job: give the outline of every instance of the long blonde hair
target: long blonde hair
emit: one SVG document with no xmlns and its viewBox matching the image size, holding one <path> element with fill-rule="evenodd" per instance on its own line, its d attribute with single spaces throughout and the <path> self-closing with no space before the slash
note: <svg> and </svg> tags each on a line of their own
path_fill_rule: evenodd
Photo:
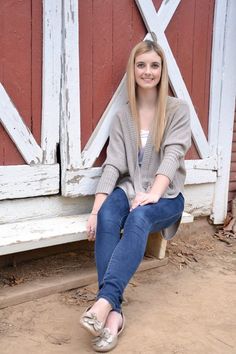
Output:
<svg viewBox="0 0 236 354">
<path fill-rule="evenodd" d="M 146 40 L 137 44 L 132 50 L 128 61 L 127 70 L 127 87 L 129 102 L 133 119 L 134 119 L 138 133 L 140 129 L 140 127 L 137 103 L 136 84 L 134 72 L 135 66 L 135 60 L 138 55 L 146 53 L 151 51 L 155 51 L 160 57 L 162 61 L 162 68 L 160 81 L 157 86 L 158 98 L 156 104 L 156 112 L 155 117 L 153 123 L 153 143 L 157 151 L 159 151 L 165 128 L 166 124 L 166 109 L 168 93 L 168 77 L 167 64 L 164 52 L 158 43 L 154 42 L 150 40 Z M 138 145 L 140 146 L 140 141 L 138 141 Z"/>
</svg>

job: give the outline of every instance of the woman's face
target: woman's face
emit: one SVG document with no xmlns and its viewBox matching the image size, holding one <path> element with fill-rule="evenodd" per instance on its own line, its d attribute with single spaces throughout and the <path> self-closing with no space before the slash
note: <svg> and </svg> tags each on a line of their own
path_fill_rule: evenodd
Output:
<svg viewBox="0 0 236 354">
<path fill-rule="evenodd" d="M 159 82 L 161 77 L 162 65 L 162 61 L 160 56 L 153 50 L 152 51 L 136 56 L 135 61 L 135 67 L 134 71 L 136 84 L 140 87 L 146 89 L 150 89 L 157 86 Z"/>
</svg>

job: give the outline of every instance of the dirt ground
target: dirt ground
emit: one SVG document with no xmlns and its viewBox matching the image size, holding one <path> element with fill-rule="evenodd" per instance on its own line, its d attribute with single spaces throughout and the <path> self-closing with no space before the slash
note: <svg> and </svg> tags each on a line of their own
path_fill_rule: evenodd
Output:
<svg viewBox="0 0 236 354">
<path fill-rule="evenodd" d="M 162 267 L 143 272 L 137 273 L 131 281 L 125 293 L 124 313 L 126 317 L 126 328 L 119 340 L 118 346 L 112 353 L 159 354 L 236 354 L 236 240 L 234 236 L 220 234 L 220 237 L 213 237 L 215 230 L 204 220 L 200 220 L 191 225 L 185 225 L 168 245 L 169 257 L 169 262 L 167 266 Z M 63 353 L 78 354 L 93 353 L 90 344 L 90 337 L 79 325 L 79 318 L 86 306 L 94 300 L 96 289 L 96 284 L 90 286 L 54 295 L 0 310 L 0 354 L 46 354 Z M 1 286 L 7 286 L 28 281 L 34 277 L 47 276 L 50 272 L 50 262 L 49 258 L 37 262 L 37 267 L 31 262 L 13 269 L 4 269 Z M 74 270 L 76 262 L 67 264 L 60 255 L 57 261 L 57 273 L 61 271 Z M 70 254 L 70 259 L 77 260 L 77 256 Z M 54 267 L 55 273 L 55 258 L 51 257 Z"/>
</svg>

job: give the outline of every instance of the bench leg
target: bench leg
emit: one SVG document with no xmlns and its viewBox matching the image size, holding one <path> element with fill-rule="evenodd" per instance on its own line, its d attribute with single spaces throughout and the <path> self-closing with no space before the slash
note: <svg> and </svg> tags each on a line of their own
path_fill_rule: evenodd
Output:
<svg viewBox="0 0 236 354">
<path fill-rule="evenodd" d="M 159 232 L 155 232 L 157 233 L 153 233 L 149 234 L 146 250 L 146 255 L 150 255 L 155 257 L 159 259 L 164 259 L 165 257 L 167 242 L 161 235 Z"/>
</svg>

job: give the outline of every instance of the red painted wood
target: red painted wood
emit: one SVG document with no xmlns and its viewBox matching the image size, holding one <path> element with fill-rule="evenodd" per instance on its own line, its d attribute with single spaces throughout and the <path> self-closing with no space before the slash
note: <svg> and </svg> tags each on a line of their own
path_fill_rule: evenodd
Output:
<svg viewBox="0 0 236 354">
<path fill-rule="evenodd" d="M 85 1 L 79 1 L 79 30 L 80 62 L 80 92 L 81 114 L 81 142 L 83 148 L 86 143 L 93 130 L 93 65 L 92 66 L 93 58 L 93 0 L 89 0 Z"/>
<path fill-rule="evenodd" d="M 204 131 L 207 137 L 208 129 L 208 117 L 209 105 L 210 83 L 210 70 L 211 58 L 212 36 L 214 5 L 214 1 L 210 0 L 204 1 L 191 0 L 187 1 L 182 1 L 179 5 L 166 31 L 166 35 L 174 55 L 192 99 Z M 198 158 L 198 153 L 193 142 L 191 149 L 187 155 L 187 159 Z M 154 2 L 157 11 L 161 3 L 161 0 L 156 0 Z"/>
<path fill-rule="evenodd" d="M 40 54 L 41 49 L 36 50 L 37 47 L 41 48 L 42 44 L 41 38 L 42 34 L 40 27 L 34 24 L 41 22 L 42 18 L 39 9 L 41 5 L 41 0 L 33 0 L 34 4 L 32 8 L 31 0 L 14 0 L 8 1 L 0 0 L 0 54 L 0 81 L 1 81 L 28 128 L 33 130 L 37 140 L 40 140 L 40 114 L 41 100 L 41 74 L 35 73 L 41 65 L 41 57 L 38 59 L 40 63 L 32 65 L 33 60 Z M 0 165 L 9 165 L 24 164 L 24 161 L 17 150 L 14 144 L 4 130 L 0 125 Z M 40 32 L 36 35 L 32 36 L 33 29 Z M 33 50 L 32 49 L 32 41 L 34 41 Z M 33 89 L 34 97 L 32 94 Z"/>
<path fill-rule="evenodd" d="M 146 30 L 140 14 L 134 0 L 128 0 L 112 1 L 90 0 L 85 2 L 80 2 L 80 33 L 81 79 L 82 133 L 82 146 L 86 143 L 103 112 L 125 71 L 128 57 L 132 46 L 145 37 Z M 208 0 L 201 2 L 194 0 L 181 2 L 166 31 L 166 35 L 185 81 L 206 135 L 208 130 L 208 110 L 210 79 L 210 63 L 214 0 Z M 198 158 L 198 154 L 193 143 L 187 158 Z M 153 0 L 157 11 L 160 6 L 162 0 Z M 87 58 L 83 64 L 82 58 Z M 92 58 L 92 65 L 89 59 Z"/>
<path fill-rule="evenodd" d="M 32 85 L 31 89 L 32 95 L 32 110 L 31 129 L 34 136 L 38 144 L 41 145 L 41 131 L 42 103 L 41 105 L 42 99 L 42 41 L 43 23 L 42 19 L 43 15 L 42 1 L 37 0 L 37 1 L 32 0 L 32 68 L 31 72 L 32 78 Z"/>
<path fill-rule="evenodd" d="M 81 117 L 82 139 L 82 148 L 86 144 L 94 129 L 122 78 L 125 72 L 128 58 L 131 49 L 136 43 L 144 38 L 146 31 L 137 7 L 133 0 L 126 0 L 114 1 L 108 0 L 104 1 L 98 0 L 95 1 L 89 0 L 85 2 L 79 2 L 80 69 L 81 85 L 80 89 L 81 93 Z"/>
<path fill-rule="evenodd" d="M 234 129 L 232 144 L 231 162 L 230 171 L 229 188 L 228 199 L 229 203 L 228 204 L 228 211 L 231 211 L 231 203 L 230 203 L 236 196 L 236 132 L 236 105 L 235 107 L 234 126 L 233 131 Z"/>
<path fill-rule="evenodd" d="M 112 51 L 113 42 L 112 33 L 112 19 L 113 15 L 112 6 L 112 1 L 108 0 L 98 0 L 93 2 L 93 11 L 94 15 L 93 20 L 93 129 L 94 129 L 113 93 L 112 76 L 112 60 L 113 62 Z"/>
</svg>

